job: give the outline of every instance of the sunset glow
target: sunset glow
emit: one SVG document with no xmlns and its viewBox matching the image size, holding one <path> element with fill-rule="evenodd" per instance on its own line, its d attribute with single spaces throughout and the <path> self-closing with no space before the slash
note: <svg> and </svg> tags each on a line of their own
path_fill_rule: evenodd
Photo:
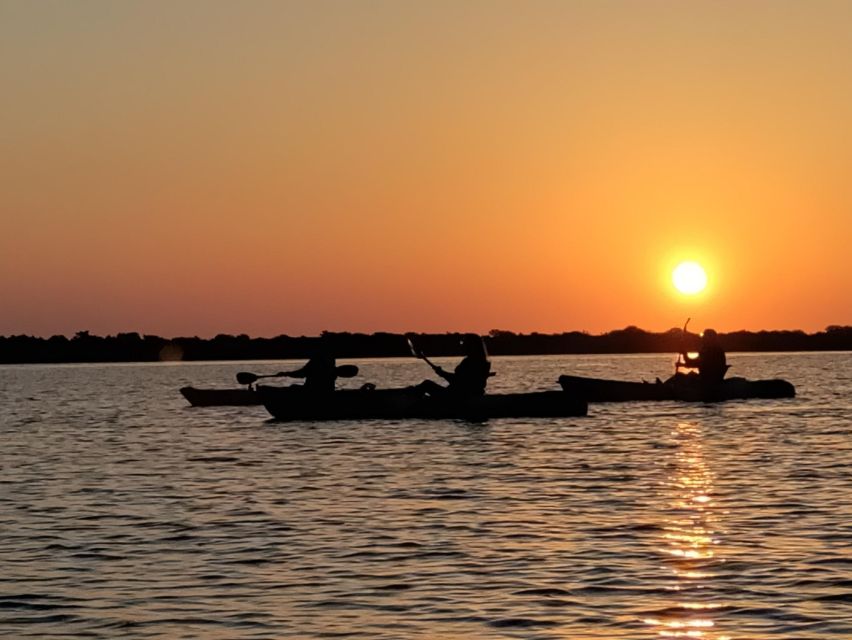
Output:
<svg viewBox="0 0 852 640">
<path fill-rule="evenodd" d="M 83 3 L 4 2 L 0 18 L 0 69 L 6 89 L 0 108 L 2 198 L 0 216 L 0 334 L 140 331 L 164 335 L 309 334 L 330 331 L 607 331 L 632 324 L 658 332 L 678 325 L 686 314 L 720 330 L 793 328 L 815 331 L 852 320 L 848 238 L 852 236 L 852 194 L 848 179 L 852 138 L 852 3 L 784 3 L 652 2 L 644 3 L 366 3 L 300 3 L 94 2 Z M 686 297 L 671 287 L 671 269 L 685 258 L 705 264 L 713 291 Z"/>
</svg>

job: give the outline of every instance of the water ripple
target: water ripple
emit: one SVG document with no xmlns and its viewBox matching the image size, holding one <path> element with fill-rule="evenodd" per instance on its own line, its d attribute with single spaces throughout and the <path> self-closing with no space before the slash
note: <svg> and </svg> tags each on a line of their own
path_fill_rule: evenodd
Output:
<svg viewBox="0 0 852 640">
<path fill-rule="evenodd" d="M 594 406 L 586 419 L 419 422 L 379 421 L 306 425 L 269 423 L 260 407 L 188 410 L 176 391 L 181 385 L 218 385 L 239 370 L 277 371 L 283 363 L 0 367 L 0 558 L 0 634 L 8 637 L 179 638 L 456 638 L 629 639 L 677 637 L 707 640 L 775 638 L 821 640 L 852 637 L 852 411 L 849 399 L 851 354 L 731 355 L 738 374 L 762 378 L 795 371 L 799 396 L 795 400 L 740 402 L 709 406 L 672 403 Z M 496 360 L 498 391 L 540 387 L 564 373 L 640 379 L 666 375 L 670 356 L 514 358 Z M 418 362 L 391 360 L 359 363 L 366 378 L 391 386 L 415 383 L 424 373 Z"/>
</svg>

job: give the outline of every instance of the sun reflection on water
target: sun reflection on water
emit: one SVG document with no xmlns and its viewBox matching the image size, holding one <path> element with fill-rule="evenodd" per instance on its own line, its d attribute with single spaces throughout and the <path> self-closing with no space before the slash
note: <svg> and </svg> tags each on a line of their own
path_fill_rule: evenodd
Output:
<svg viewBox="0 0 852 640">
<path fill-rule="evenodd" d="M 717 629 L 713 613 L 722 605 L 707 601 L 706 589 L 715 577 L 713 567 L 721 560 L 718 555 L 719 540 L 716 536 L 719 524 L 713 497 L 714 476 L 705 459 L 701 428 L 693 423 L 679 423 L 672 434 L 677 445 L 671 472 L 663 484 L 663 498 L 668 514 L 662 526 L 660 552 L 674 579 L 666 588 L 678 594 L 680 599 L 663 615 L 645 618 L 642 622 L 655 628 L 658 636 L 668 638 L 698 638 L 704 640 L 730 640 L 730 636 L 724 635 Z"/>
</svg>

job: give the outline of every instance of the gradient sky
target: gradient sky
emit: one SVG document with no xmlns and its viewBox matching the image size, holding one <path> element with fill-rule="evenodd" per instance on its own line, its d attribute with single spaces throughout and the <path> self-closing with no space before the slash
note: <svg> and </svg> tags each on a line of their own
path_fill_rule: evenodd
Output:
<svg viewBox="0 0 852 640">
<path fill-rule="evenodd" d="M 320 331 L 605 331 L 633 324 L 651 330 L 666 330 L 693 316 L 691 327 L 713 326 L 719 330 L 797 328 L 813 331 L 852 319 L 852 2 L 721 1 L 451 2 L 156 2 L 0 1 L 0 335 L 135 331 L 165 335 L 314 334 Z M 691 300 L 673 291 L 669 273 L 682 258 L 700 261 L 709 273 L 709 289 Z"/>
</svg>

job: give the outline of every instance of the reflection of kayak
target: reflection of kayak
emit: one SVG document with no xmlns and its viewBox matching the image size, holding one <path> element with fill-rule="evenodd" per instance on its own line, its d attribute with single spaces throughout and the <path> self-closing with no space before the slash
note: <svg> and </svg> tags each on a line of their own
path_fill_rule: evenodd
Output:
<svg viewBox="0 0 852 640">
<path fill-rule="evenodd" d="M 255 391 L 247 388 L 229 389 L 200 389 L 192 387 L 182 387 L 179 392 L 194 406 L 224 406 L 229 405 L 238 406 L 257 405 L 261 404 L 260 399 Z"/>
<path fill-rule="evenodd" d="M 795 396 L 795 387 L 790 383 L 782 379 L 760 380 L 753 381 L 738 377 L 725 379 L 718 387 L 709 390 L 701 387 L 697 375 L 681 375 L 667 381 L 653 383 L 610 380 L 564 375 L 558 379 L 564 391 L 591 402 L 650 401 L 676 400 L 685 401 L 703 401 L 712 402 L 737 399 L 761 399 L 790 398 Z"/>
<path fill-rule="evenodd" d="M 306 420 L 310 421 L 364 419 L 458 419 L 481 420 L 504 417 L 566 417 L 587 415 L 587 403 L 561 391 L 507 394 L 492 394 L 468 399 L 430 398 L 408 389 L 364 390 L 341 390 L 328 394 L 310 394 L 301 389 L 258 386 L 257 392 L 268 411 L 278 420 Z"/>
</svg>

